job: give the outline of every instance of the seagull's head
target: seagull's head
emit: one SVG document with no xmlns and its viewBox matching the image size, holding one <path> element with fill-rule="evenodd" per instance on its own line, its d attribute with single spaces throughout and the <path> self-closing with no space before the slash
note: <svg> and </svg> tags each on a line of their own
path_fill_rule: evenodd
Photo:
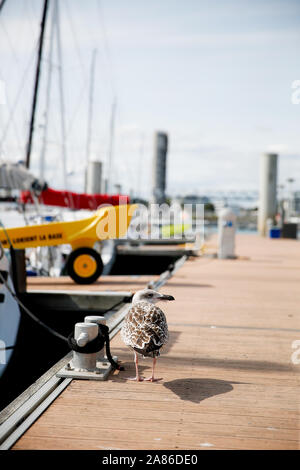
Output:
<svg viewBox="0 0 300 470">
<path fill-rule="evenodd" d="M 174 296 L 163 294 L 151 289 L 142 289 L 144 290 L 140 290 L 135 293 L 132 299 L 132 303 L 134 304 L 138 302 L 145 301 L 154 304 L 160 301 L 168 301 L 175 300 Z"/>
</svg>

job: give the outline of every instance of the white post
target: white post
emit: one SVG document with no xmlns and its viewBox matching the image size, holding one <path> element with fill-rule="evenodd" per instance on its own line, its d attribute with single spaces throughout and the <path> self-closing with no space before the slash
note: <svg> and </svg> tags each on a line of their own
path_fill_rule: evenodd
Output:
<svg viewBox="0 0 300 470">
<path fill-rule="evenodd" d="M 75 326 L 74 337 L 78 345 L 78 346 L 82 347 L 94 339 L 98 336 L 98 325 L 93 323 L 77 323 Z M 72 366 L 75 370 L 85 370 L 94 371 L 96 368 L 96 361 L 97 353 L 86 354 L 73 351 Z"/>
<path fill-rule="evenodd" d="M 86 193 L 89 194 L 100 194 L 101 192 L 102 169 L 102 162 L 98 161 L 89 161 L 87 165 L 86 184 Z"/>
<path fill-rule="evenodd" d="M 86 316 L 83 320 L 87 323 L 93 323 L 99 325 L 101 324 L 106 325 L 106 320 L 104 316 Z M 102 348 L 97 354 L 97 360 L 99 361 L 103 361 L 104 357 L 104 348 Z"/>
<path fill-rule="evenodd" d="M 261 156 L 260 179 L 260 197 L 258 219 L 258 231 L 262 236 L 266 236 L 267 232 L 267 225 L 266 223 L 268 219 L 274 219 L 276 214 L 277 206 L 277 164 L 278 156 L 279 155 L 275 154 L 268 153 Z"/>
<path fill-rule="evenodd" d="M 218 259 L 235 259 L 235 243 L 236 221 L 236 217 L 234 213 L 229 208 L 225 208 L 219 212 L 218 223 Z"/>
</svg>

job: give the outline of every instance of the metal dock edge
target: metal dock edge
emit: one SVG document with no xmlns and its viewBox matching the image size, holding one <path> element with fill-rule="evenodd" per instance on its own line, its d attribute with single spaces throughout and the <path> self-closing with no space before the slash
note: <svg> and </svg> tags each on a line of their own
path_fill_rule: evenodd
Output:
<svg viewBox="0 0 300 470">
<path fill-rule="evenodd" d="M 71 382 L 71 378 L 62 379 L 56 376 L 57 371 L 67 363 L 72 355 L 71 351 L 50 369 L 39 379 L 26 390 L 0 413 L 0 450 L 9 450 L 14 444 L 51 404 Z M 130 304 L 126 304 L 116 312 L 112 311 L 107 313 L 107 324 L 110 330 L 110 340 L 120 331 L 125 316 L 130 308 Z M 154 289 L 158 289 L 166 283 L 180 267 L 181 267 L 189 257 L 185 255 L 175 262 L 173 266 L 168 270 L 161 274 L 157 280 L 147 284 Z"/>
</svg>

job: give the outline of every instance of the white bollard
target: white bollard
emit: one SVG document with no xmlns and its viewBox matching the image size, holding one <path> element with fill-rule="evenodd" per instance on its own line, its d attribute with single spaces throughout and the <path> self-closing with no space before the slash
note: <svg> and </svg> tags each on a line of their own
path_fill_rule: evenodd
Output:
<svg viewBox="0 0 300 470">
<path fill-rule="evenodd" d="M 73 350 L 73 355 L 72 360 L 60 369 L 56 374 L 57 377 L 68 378 L 91 380 L 106 380 L 109 374 L 112 370 L 112 365 L 105 357 L 103 360 L 103 356 L 97 361 L 99 351 L 94 353 L 81 353 Z M 104 317 L 92 316 L 85 317 L 85 322 L 75 324 L 74 338 L 78 346 L 83 347 L 98 337 L 99 327 L 99 322 L 105 321 Z M 117 362 L 118 358 L 113 356 L 114 361 Z"/>
<path fill-rule="evenodd" d="M 86 316 L 83 320 L 87 323 L 93 323 L 99 325 L 99 324 L 106 325 L 106 320 L 104 316 Z M 103 361 L 104 359 L 104 348 L 102 348 L 97 354 L 97 361 Z"/>
<path fill-rule="evenodd" d="M 236 221 L 236 217 L 230 208 L 225 208 L 220 211 L 218 221 L 218 258 L 222 259 L 235 258 L 235 241 Z"/>
<path fill-rule="evenodd" d="M 98 326 L 94 323 L 89 323 L 85 322 L 75 324 L 74 338 L 80 347 L 84 346 L 98 336 Z M 94 371 L 96 368 L 97 353 L 86 354 L 73 351 L 73 357 L 71 362 L 71 366 L 74 370 L 79 371 Z"/>
</svg>

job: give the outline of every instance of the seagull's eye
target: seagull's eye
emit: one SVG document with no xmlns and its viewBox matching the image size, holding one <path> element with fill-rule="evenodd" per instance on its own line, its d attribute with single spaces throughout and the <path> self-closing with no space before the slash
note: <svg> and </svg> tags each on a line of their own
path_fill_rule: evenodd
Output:
<svg viewBox="0 0 300 470">
<path fill-rule="evenodd" d="M 148 296 L 148 297 L 152 298 L 150 297 L 153 297 L 153 294 L 151 293 L 149 293 Z"/>
</svg>

